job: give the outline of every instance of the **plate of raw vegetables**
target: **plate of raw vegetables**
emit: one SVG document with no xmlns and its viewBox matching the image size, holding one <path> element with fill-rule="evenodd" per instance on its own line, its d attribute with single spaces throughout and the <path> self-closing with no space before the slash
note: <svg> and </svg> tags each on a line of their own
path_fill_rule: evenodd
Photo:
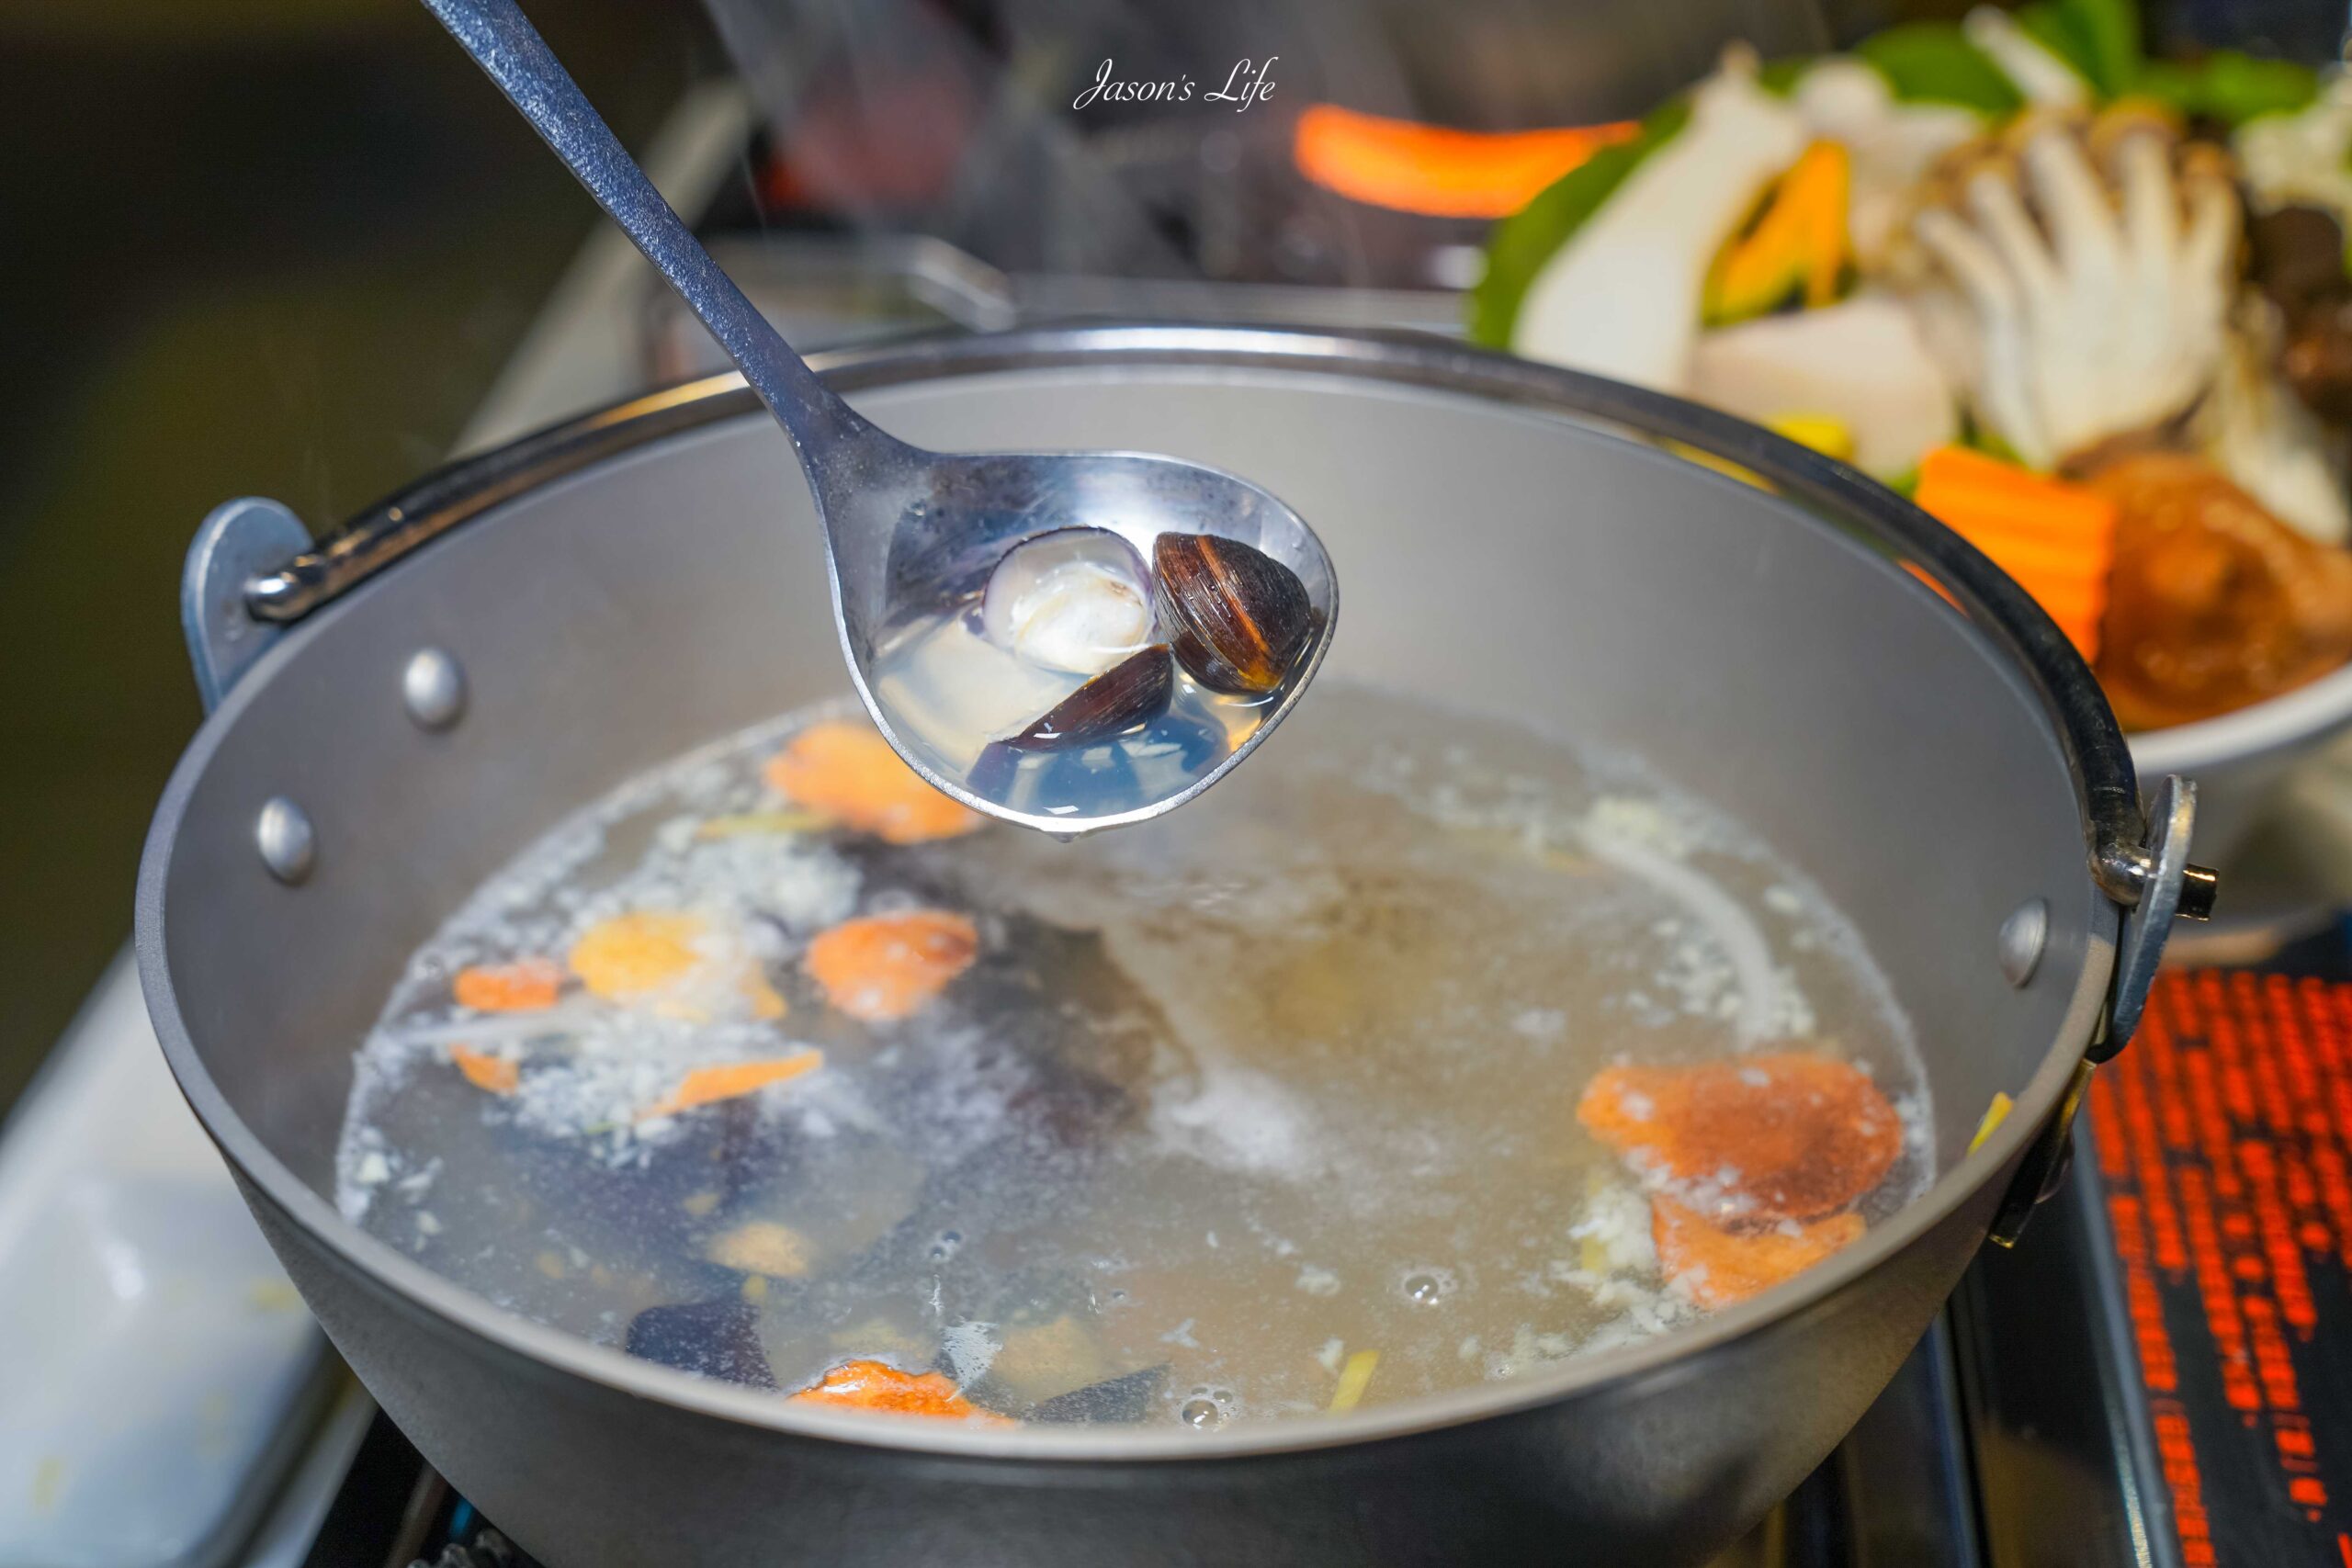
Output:
<svg viewBox="0 0 2352 1568">
<path fill-rule="evenodd" d="M 1690 398 L 1783 431 L 1903 491 L 2011 573 L 2091 661 L 2143 768 L 2197 774 L 2207 791 L 2203 848 L 2221 853 L 2289 763 L 2352 721 L 2352 77 L 2225 51 L 2188 61 L 2150 56 L 2131 0 L 2043 0 L 2018 9 L 1894 27 L 1839 54 L 1768 62 L 1734 45 L 1714 68 L 1498 223 L 1468 311 L 1475 341 Z"/>
</svg>

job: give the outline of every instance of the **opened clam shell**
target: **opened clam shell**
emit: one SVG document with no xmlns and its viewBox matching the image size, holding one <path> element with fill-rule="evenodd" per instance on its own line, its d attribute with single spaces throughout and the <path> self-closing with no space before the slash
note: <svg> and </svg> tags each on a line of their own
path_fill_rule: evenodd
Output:
<svg viewBox="0 0 2352 1568">
<path fill-rule="evenodd" d="M 992 570 L 982 597 L 981 622 L 986 637 L 999 647 L 1043 668 L 1091 675 L 1105 671 L 1153 641 L 1153 610 L 1149 574 L 1140 552 L 1117 534 L 1097 528 L 1066 528 L 1027 538 L 1006 552 Z"/>
</svg>

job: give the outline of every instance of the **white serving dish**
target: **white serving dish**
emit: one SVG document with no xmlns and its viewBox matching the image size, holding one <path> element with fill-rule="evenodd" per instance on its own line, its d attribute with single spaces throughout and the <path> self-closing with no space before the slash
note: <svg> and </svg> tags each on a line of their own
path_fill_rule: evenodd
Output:
<svg viewBox="0 0 2352 1568">
<path fill-rule="evenodd" d="M 2194 850 L 2199 862 L 2225 866 L 2278 793 L 2290 769 L 2324 750 L 2329 741 L 2352 726 L 2352 664 L 2306 685 L 2233 713 L 2131 737 L 2131 750 L 2143 787 L 2169 773 L 2196 780 L 2199 796 Z"/>
</svg>

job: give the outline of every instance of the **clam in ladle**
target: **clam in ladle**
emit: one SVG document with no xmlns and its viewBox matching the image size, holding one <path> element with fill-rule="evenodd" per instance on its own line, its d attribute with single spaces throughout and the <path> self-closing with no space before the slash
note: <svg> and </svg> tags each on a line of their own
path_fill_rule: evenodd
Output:
<svg viewBox="0 0 2352 1568">
<path fill-rule="evenodd" d="M 932 784 L 979 812 L 1067 837 L 1158 817 L 1204 791 L 1248 756 L 1295 704 L 1328 649 L 1338 605 L 1332 565 L 1313 530 L 1275 497 L 1234 475 L 1173 458 L 1128 453 L 961 455 L 920 450 L 876 428 L 828 389 L 712 259 L 628 154 L 513 0 L 423 0 L 701 320 L 791 438 L 824 528 L 837 629 L 858 694 L 890 744 Z"/>
</svg>

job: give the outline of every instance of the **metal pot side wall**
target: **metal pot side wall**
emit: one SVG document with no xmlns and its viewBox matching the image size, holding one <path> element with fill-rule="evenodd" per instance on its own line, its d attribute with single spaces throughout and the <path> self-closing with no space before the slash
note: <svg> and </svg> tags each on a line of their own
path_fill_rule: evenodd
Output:
<svg viewBox="0 0 2352 1568">
<path fill-rule="evenodd" d="M 544 1367 L 397 1298 L 313 1238 L 249 1183 L 241 1183 L 266 1236 L 344 1357 L 410 1438 L 486 1514 L 537 1557 L 565 1568 L 772 1564 L 866 1568 L 950 1562 L 960 1568 L 1031 1568 L 1046 1562 L 1157 1568 L 1273 1568 L 1324 1563 L 1390 1568 L 1527 1563 L 1594 1568 L 1683 1568 L 1707 1562 L 1749 1529 L 1836 1447 L 1926 1330 L 1981 1241 L 1998 1182 L 1864 1278 L 1757 1334 L 1647 1373 L 1510 1415 L 1368 1443 L 1208 1461 L 1023 1462 L 859 1449 L 718 1420 Z"/>
<path fill-rule="evenodd" d="M 1565 416 L 1638 394 L 1443 348 L 1354 344 L 1348 375 L 1277 333 L 1216 333 L 1223 358 L 1163 364 L 1109 330 L 1047 355 L 982 344 L 978 367 L 885 349 L 865 363 L 862 404 L 899 434 L 943 447 L 1145 446 L 1245 471 L 1300 508 L 1334 548 L 1347 600 L 1328 673 L 1510 713 L 1626 747 L 1756 828 L 1855 919 L 1916 1023 L 1933 1089 L 1939 1187 L 1801 1282 L 1659 1348 L 1618 1379 L 1554 1371 L 1452 1400 L 1439 1417 L 1349 1418 L 1366 1439 L 1337 1443 L 1310 1423 L 1269 1452 L 1236 1431 L 1120 1461 L 1012 1456 L 995 1443 L 837 1443 L 654 1368 L 563 1353 L 348 1227 L 332 1213 L 333 1150 L 357 1043 L 408 953 L 479 880 L 564 812 L 680 750 L 843 687 L 805 494 L 774 429 L 723 397 L 724 412 L 559 477 L 516 479 L 493 507 L 297 626 L 250 671 L 197 739 L 166 795 L 141 877 L 141 970 L 164 1049 L 294 1278 L 346 1357 L 424 1452 L 503 1528 L 561 1568 L 612 1562 L 1697 1562 L 1783 1496 L 1853 1424 L 1916 1341 L 1973 1252 L 2024 1141 L 2054 1107 L 2096 1020 L 2111 963 L 2116 915 L 2086 872 L 2085 803 L 2057 726 L 2024 671 L 1874 547 L 1745 485 Z M 454 729 L 424 731 L 401 710 L 400 671 L 423 646 L 448 649 L 467 670 L 469 710 Z M 317 867 L 299 888 L 273 881 L 253 849 L 255 812 L 281 793 L 302 803 L 317 828 Z M 2049 900 L 2051 940 L 2030 986 L 2000 977 L 1996 934 L 2029 897 Z M 1996 1089 L 2017 1097 L 2018 1113 L 1963 1165 L 1971 1135 Z M 1281 766 L 1281 734 L 1254 766 Z"/>
</svg>

